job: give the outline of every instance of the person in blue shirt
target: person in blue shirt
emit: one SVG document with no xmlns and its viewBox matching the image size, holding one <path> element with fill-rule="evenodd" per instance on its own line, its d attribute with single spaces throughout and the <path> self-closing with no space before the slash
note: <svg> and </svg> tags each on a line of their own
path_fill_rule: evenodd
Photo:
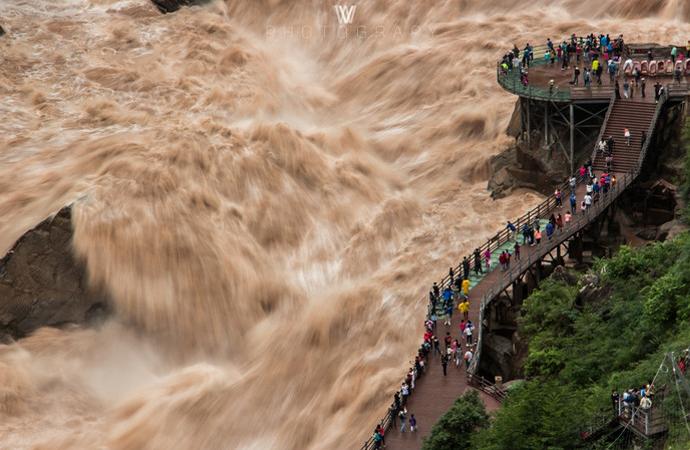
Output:
<svg viewBox="0 0 690 450">
<path fill-rule="evenodd" d="M 444 303 L 447 303 L 451 300 L 452 296 L 452 290 L 450 287 L 446 287 L 443 292 L 443 297 Z"/>
<path fill-rule="evenodd" d="M 530 236 L 530 229 L 529 225 L 525 223 L 522 227 L 523 243 L 523 245 L 530 244 L 531 244 L 531 242 L 529 238 Z"/>
<path fill-rule="evenodd" d="M 546 230 L 547 238 L 550 240 L 554 232 L 554 227 L 553 223 L 549 222 L 548 222 L 546 226 Z"/>
<path fill-rule="evenodd" d="M 577 201 L 576 196 L 574 192 L 571 192 L 570 199 L 571 212 L 574 216 L 576 213 L 576 205 Z"/>
<path fill-rule="evenodd" d="M 508 221 L 506 227 L 506 228 L 510 234 L 510 238 L 515 240 L 515 236 L 517 228 L 516 227 L 512 222 Z"/>
</svg>

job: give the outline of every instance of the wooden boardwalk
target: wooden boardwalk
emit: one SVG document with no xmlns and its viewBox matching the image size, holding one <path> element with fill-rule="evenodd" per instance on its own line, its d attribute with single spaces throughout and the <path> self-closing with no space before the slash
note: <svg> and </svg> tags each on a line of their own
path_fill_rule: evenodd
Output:
<svg viewBox="0 0 690 450">
<path fill-rule="evenodd" d="M 593 206 L 584 212 L 578 208 L 586 192 L 585 183 L 579 183 L 575 189 L 577 200 L 577 211 L 570 224 L 559 231 L 555 231 L 550 240 L 544 231 L 541 244 L 521 247 L 521 260 L 512 259 L 509 272 L 496 268 L 497 256 L 503 248 L 512 246 L 512 241 L 501 245 L 491 254 L 492 270 L 480 278 L 472 277 L 469 318 L 475 326 L 475 343 L 481 328 L 480 317 L 481 306 L 492 300 L 526 272 L 529 268 L 590 224 L 633 182 L 637 175 L 649 143 L 642 149 L 639 137 L 643 128 L 653 131 L 658 115 L 659 107 L 656 113 L 639 102 L 618 99 L 610 108 L 607 122 L 620 125 L 622 118 L 631 117 L 625 102 L 630 109 L 639 108 L 642 119 L 632 125 L 636 137 L 626 151 L 614 151 L 614 171 L 617 163 L 626 169 L 612 173 L 617 181 L 607 194 L 599 194 Z M 464 367 L 456 368 L 454 364 L 449 364 L 446 377 L 443 374 L 439 356 L 435 354 L 430 357 L 426 373 L 416 384 L 415 388 L 407 403 L 408 417 L 414 413 L 419 429 L 415 432 L 400 432 L 398 420 L 387 432 L 385 438 L 387 448 L 397 450 L 415 450 L 421 448 L 423 438 L 428 436 L 434 424 L 451 406 L 457 398 L 470 389 Z M 443 339 L 447 331 L 461 342 L 459 324 L 462 317 L 455 309 L 451 326 L 445 326 L 439 319 L 436 332 L 443 348 Z M 547 202 L 540 219 L 547 219 L 550 214 L 564 213 L 569 207 L 569 192 L 564 191 L 563 206 L 557 210 Z M 488 411 L 496 410 L 500 405 L 494 398 L 481 393 Z M 617 149 L 625 146 L 625 142 L 616 135 Z M 601 167 L 600 158 L 595 158 L 595 167 Z M 603 123 L 601 135 L 607 130 L 607 123 Z M 640 151 L 627 151 L 634 148 Z M 636 167 L 629 172 L 629 167 Z"/>
<path fill-rule="evenodd" d="M 455 400 L 469 389 L 473 389 L 467 382 L 467 377 L 463 365 L 459 369 L 449 364 L 446 378 L 443 374 L 439 355 L 434 355 L 429 358 L 428 370 L 418 382 L 408 401 L 408 416 L 414 414 L 418 424 L 418 431 L 414 433 L 406 432 L 400 433 L 399 426 L 390 428 L 385 436 L 387 448 L 397 450 L 417 450 L 421 447 L 422 439 L 429 434 L 433 425 L 452 405 Z M 593 214 L 583 214 L 578 212 L 569 226 L 559 233 L 556 231 L 549 242 L 544 231 L 541 244 L 534 246 L 521 246 L 521 261 L 513 260 L 510 265 L 520 267 L 520 261 L 527 268 L 526 261 L 535 261 L 549 251 L 565 241 L 592 221 Z M 478 337 L 480 305 L 480 300 L 492 291 L 505 284 L 506 273 L 496 267 L 484 276 L 470 291 L 470 310 L 469 317 L 475 326 L 475 343 Z M 446 331 L 450 331 L 452 336 L 461 342 L 459 326 L 462 316 L 456 310 L 450 327 L 443 325 L 441 320 L 438 321 L 437 334 L 442 342 Z M 500 405 L 496 400 L 485 394 L 481 393 L 488 411 L 496 410 Z M 582 183 L 577 190 L 578 201 L 583 199 L 586 187 Z M 567 197 L 562 208 L 562 214 L 569 208 Z M 492 254 L 492 267 L 497 259 L 498 254 Z M 618 191 L 611 191 L 608 195 L 618 195 Z M 517 238 L 522 242 L 521 237 Z"/>
</svg>

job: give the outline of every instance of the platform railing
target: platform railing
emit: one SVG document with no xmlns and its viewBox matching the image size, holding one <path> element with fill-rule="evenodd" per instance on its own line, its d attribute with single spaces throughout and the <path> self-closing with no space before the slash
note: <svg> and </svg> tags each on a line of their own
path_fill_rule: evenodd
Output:
<svg viewBox="0 0 690 450">
<path fill-rule="evenodd" d="M 568 102 L 571 98 L 570 88 L 567 86 L 554 86 L 554 88 L 535 86 L 529 83 L 523 85 L 520 74 L 516 67 L 505 72 L 501 67 L 500 61 L 496 68 L 497 82 L 505 89 L 520 96 L 527 97 L 538 100 L 549 100 L 557 102 Z M 540 66 L 548 64 L 543 57 L 548 47 L 544 45 L 532 47 L 534 56 L 527 69 L 529 74 L 529 67 Z"/>
</svg>

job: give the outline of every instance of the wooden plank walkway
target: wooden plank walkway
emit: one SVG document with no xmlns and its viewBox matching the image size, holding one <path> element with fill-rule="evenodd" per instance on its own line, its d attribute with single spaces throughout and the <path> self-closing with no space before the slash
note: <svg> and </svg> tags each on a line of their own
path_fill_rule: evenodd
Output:
<svg viewBox="0 0 690 450">
<path fill-rule="evenodd" d="M 423 438 L 429 434 L 433 425 L 452 405 L 454 400 L 473 387 L 468 385 L 464 367 L 457 369 L 449 364 L 446 378 L 443 375 L 439 356 L 433 355 L 429 360 L 427 373 L 416 383 L 415 389 L 408 400 L 408 416 L 414 414 L 418 424 L 418 431 L 414 433 L 408 432 L 400 433 L 399 427 L 392 427 L 385 435 L 387 448 L 398 450 L 418 450 L 421 446 Z M 514 260 L 510 263 L 514 271 L 526 269 L 530 261 L 533 263 L 560 244 L 588 225 L 604 208 L 599 208 L 605 201 L 608 206 L 613 198 L 618 196 L 622 189 L 612 189 L 605 199 L 601 199 L 586 215 L 578 211 L 570 225 L 561 232 L 555 232 L 549 242 L 544 231 L 541 244 L 534 246 L 521 246 L 521 261 Z M 510 284 L 512 276 L 493 266 L 498 256 L 495 251 L 492 257 L 493 270 L 484 276 L 470 291 L 470 310 L 469 317 L 475 326 L 475 343 L 479 330 L 480 300 L 492 291 L 499 292 Z M 437 334 L 442 342 L 447 330 L 455 338 L 459 338 L 459 327 L 461 316 L 456 309 L 450 327 L 443 325 L 441 320 L 438 321 Z M 482 393 L 487 409 L 491 411 L 497 409 L 500 405 L 496 400 Z M 585 184 L 580 184 L 577 189 L 578 205 L 585 194 Z M 565 197 L 562 214 L 569 208 L 569 200 Z M 616 173 L 616 177 L 623 178 L 624 174 Z"/>
<path fill-rule="evenodd" d="M 504 271 L 496 268 L 497 254 L 510 243 L 502 245 L 492 253 L 492 270 L 479 279 L 473 276 L 471 280 L 469 317 L 475 326 L 475 343 L 481 328 L 480 317 L 481 305 L 492 300 L 515 281 L 533 265 L 554 249 L 568 240 L 595 220 L 634 180 L 639 172 L 640 159 L 646 152 L 649 142 L 638 152 L 621 152 L 617 154 L 623 159 L 614 161 L 627 168 L 634 162 L 635 169 L 629 172 L 616 171 L 612 174 L 616 181 L 607 194 L 600 193 L 591 208 L 583 212 L 578 207 L 586 192 L 585 183 L 579 183 L 575 189 L 577 200 L 577 210 L 570 224 L 559 231 L 555 231 L 550 240 L 543 232 L 543 238 L 540 244 L 533 246 L 522 246 L 520 260 L 512 259 L 510 271 Z M 432 354 L 428 363 L 426 373 L 417 382 L 414 390 L 407 403 L 408 417 L 414 413 L 418 427 L 417 432 L 400 432 L 398 422 L 387 431 L 385 438 L 387 448 L 398 450 L 409 450 L 421 448 L 423 438 L 428 436 L 434 424 L 451 406 L 456 399 L 470 388 L 464 367 L 457 368 L 449 363 L 447 376 L 443 375 L 439 355 Z M 452 326 L 443 325 L 442 319 L 438 321 L 436 334 L 442 342 L 447 331 L 461 342 L 459 325 L 462 315 L 456 312 L 453 316 Z M 626 108 L 614 108 L 611 104 L 607 121 L 603 124 L 601 135 L 605 131 L 608 123 L 627 116 Z M 563 206 L 557 210 L 547 208 L 540 213 L 539 219 L 547 219 L 550 214 L 564 213 L 569 207 L 569 193 L 564 191 Z M 496 400 L 482 393 L 485 404 L 490 412 L 500 406 Z M 649 130 L 653 130 L 659 109 L 654 115 L 644 114 Z M 641 108 L 640 103 L 633 105 L 631 101 L 630 108 Z M 639 140 L 632 143 L 636 148 L 640 148 Z M 636 127 L 642 129 L 645 124 L 637 122 Z M 599 158 L 595 158 L 595 166 L 600 166 Z M 616 100 L 617 105 L 627 101 Z"/>
</svg>

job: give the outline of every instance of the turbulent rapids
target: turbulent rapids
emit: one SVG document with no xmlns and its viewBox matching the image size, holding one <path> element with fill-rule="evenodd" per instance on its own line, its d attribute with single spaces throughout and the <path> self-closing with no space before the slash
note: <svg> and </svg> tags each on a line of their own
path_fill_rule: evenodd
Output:
<svg viewBox="0 0 690 450">
<path fill-rule="evenodd" d="M 108 293 L 114 313 L 101 328 L 41 329 L 16 343 L 0 346 L 0 449 L 297 449 L 350 448 L 365 439 L 384 410 L 418 342 L 422 327 L 425 287 L 463 254 L 540 198 L 523 191 L 494 202 L 486 190 L 489 159 L 512 141 L 505 135 L 513 100 L 495 86 L 494 63 L 507 48 L 556 36 L 605 30 L 623 33 L 629 42 L 687 42 L 690 6 L 679 0 L 592 1 L 358 0 L 352 24 L 341 27 L 330 0 L 217 0 L 162 16 L 148 0 L 12 0 L 0 2 L 0 23 L 7 32 L 0 40 L 0 256 L 26 231 L 67 204 L 73 204 L 73 252 L 86 265 L 90 283 Z"/>
</svg>

